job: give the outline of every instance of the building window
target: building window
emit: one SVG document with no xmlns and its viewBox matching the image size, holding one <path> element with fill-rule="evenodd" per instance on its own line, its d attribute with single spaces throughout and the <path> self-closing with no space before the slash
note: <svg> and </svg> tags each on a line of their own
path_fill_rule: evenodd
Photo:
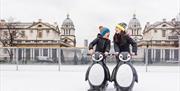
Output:
<svg viewBox="0 0 180 91">
<path fill-rule="evenodd" d="M 31 30 L 30 33 L 33 33 L 33 30 Z"/>
<path fill-rule="evenodd" d="M 174 41 L 175 48 L 176 47 L 180 46 L 179 45 L 178 41 Z"/>
<path fill-rule="evenodd" d="M 3 49 L 3 53 L 6 54 L 8 53 L 8 50 L 7 49 Z"/>
<path fill-rule="evenodd" d="M 47 43 L 48 43 L 48 40 L 45 40 L 42 42 Z"/>
<path fill-rule="evenodd" d="M 137 35 L 140 35 L 138 33 L 138 29 L 137 31 Z"/>
<path fill-rule="evenodd" d="M 135 30 L 132 30 L 132 35 L 134 35 L 133 32 Z"/>
<path fill-rule="evenodd" d="M 135 28 L 134 33 L 135 36 L 137 32 Z"/>
<path fill-rule="evenodd" d="M 8 35 L 8 32 L 6 31 L 3 32 L 5 37 L 6 36 Z"/>
<path fill-rule="evenodd" d="M 68 35 L 68 30 L 66 30 L 66 35 Z"/>
<path fill-rule="evenodd" d="M 42 38 L 42 31 L 38 31 L 38 33 L 37 37 Z"/>
<path fill-rule="evenodd" d="M 42 25 L 38 25 L 38 27 L 42 27 Z"/>
<path fill-rule="evenodd" d="M 64 31 L 64 35 L 66 35 L 66 28 Z"/>
<path fill-rule="evenodd" d="M 157 30 L 155 28 L 154 32 L 157 33 Z"/>
<path fill-rule="evenodd" d="M 156 44 L 161 44 L 161 41 L 156 41 Z"/>
<path fill-rule="evenodd" d="M 28 43 L 32 42 L 29 40 L 24 41 L 27 43 Z"/>
<path fill-rule="evenodd" d="M 166 44 L 170 44 L 170 41 L 165 41 Z"/>
<path fill-rule="evenodd" d="M 65 30 L 63 30 L 64 36 L 65 34 Z"/>
<path fill-rule="evenodd" d="M 18 44 L 22 43 L 22 41 L 17 41 Z"/>
<path fill-rule="evenodd" d="M 43 56 L 48 56 L 48 49 L 43 49 Z"/>
<path fill-rule="evenodd" d="M 25 36 L 25 31 L 21 31 L 21 37 L 24 38 Z"/>
<path fill-rule="evenodd" d="M 50 31 L 48 30 L 46 30 L 46 31 L 48 35 Z"/>
<path fill-rule="evenodd" d="M 67 43 L 68 40 L 66 39 L 65 38 L 64 43 Z"/>
<path fill-rule="evenodd" d="M 168 25 L 163 24 L 162 27 L 166 27 Z"/>
<path fill-rule="evenodd" d="M 165 37 L 166 35 L 166 31 L 164 30 L 162 30 L 162 37 Z"/>
<path fill-rule="evenodd" d="M 16 31 L 12 31 L 12 34 L 15 35 L 16 35 Z"/>
</svg>

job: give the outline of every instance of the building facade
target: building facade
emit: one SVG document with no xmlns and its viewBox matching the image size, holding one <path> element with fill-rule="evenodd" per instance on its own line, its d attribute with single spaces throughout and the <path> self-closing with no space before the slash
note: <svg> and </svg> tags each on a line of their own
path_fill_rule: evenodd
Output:
<svg viewBox="0 0 180 91">
<path fill-rule="evenodd" d="M 18 57 L 19 60 L 24 60 L 24 58 L 28 59 L 29 60 L 34 60 L 34 59 L 39 57 L 44 58 L 51 58 L 54 60 L 59 56 L 58 52 L 59 52 L 58 48 L 63 47 L 75 47 L 76 45 L 75 30 L 74 25 L 72 21 L 69 17 L 69 15 L 67 15 L 67 17 L 63 22 L 62 26 L 60 28 L 57 23 L 52 24 L 45 22 L 44 22 L 40 19 L 36 22 L 6 22 L 5 20 L 1 20 L 0 23 L 0 59 L 5 59 L 13 57 Z M 64 52 L 64 53 L 66 56 L 71 53 L 68 53 Z M 74 51 L 71 52 L 74 53 Z M 16 48 L 18 49 L 13 49 Z"/>
<path fill-rule="evenodd" d="M 145 48 L 143 47 L 147 47 L 160 48 L 158 47 L 165 48 L 177 48 L 179 47 L 179 43 L 180 27 L 180 21 L 175 20 L 177 19 L 172 19 L 172 21 L 166 21 L 166 19 L 163 19 L 163 21 L 157 22 L 153 23 L 155 24 L 151 24 L 148 22 L 145 26 L 145 27 L 143 31 L 143 40 L 138 44 L 139 46 Z"/>
<path fill-rule="evenodd" d="M 142 40 L 139 42 L 138 43 L 139 48 L 144 49 L 148 49 L 147 54 L 149 55 L 147 56 L 150 63 L 156 62 L 159 61 L 164 61 L 179 62 L 180 60 L 180 19 L 179 21 L 180 14 L 178 14 L 178 16 L 170 21 L 168 21 L 165 19 L 164 19 L 161 21 L 156 22 L 152 24 L 151 25 L 148 21 L 143 31 L 143 40 Z M 141 56 L 145 56 L 147 55 L 143 55 Z M 145 52 L 144 50 L 143 54 Z"/>
<path fill-rule="evenodd" d="M 59 27 L 57 23 L 51 24 L 44 22 L 40 19 L 36 22 L 32 22 L 28 23 L 24 22 L 7 22 L 3 20 L 1 20 L 0 25 L 0 33 L 1 47 L 75 47 L 75 29 L 72 20 L 71 21 L 69 17 L 63 22 L 61 29 Z"/>
</svg>

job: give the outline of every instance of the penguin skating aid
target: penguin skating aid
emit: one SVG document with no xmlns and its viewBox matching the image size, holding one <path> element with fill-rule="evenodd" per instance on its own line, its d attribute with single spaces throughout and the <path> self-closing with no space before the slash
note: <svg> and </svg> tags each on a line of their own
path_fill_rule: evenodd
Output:
<svg viewBox="0 0 180 91">
<path fill-rule="evenodd" d="M 119 54 L 118 57 L 118 62 L 116 66 L 113 71 L 111 78 L 111 81 L 114 81 L 114 85 L 116 89 L 116 91 L 132 91 L 133 87 L 135 82 L 139 82 L 138 81 L 137 73 L 135 69 L 131 63 L 130 61 L 131 57 L 131 55 L 127 52 L 123 52 Z"/>
<path fill-rule="evenodd" d="M 109 80 L 110 76 L 109 71 L 104 62 L 103 62 L 105 58 L 105 57 L 102 53 L 98 52 L 97 52 L 93 54 L 92 57 L 93 62 L 89 67 L 86 73 L 86 77 L 85 80 L 89 82 L 90 88 L 88 91 L 104 91 L 107 85 L 107 81 Z"/>
</svg>

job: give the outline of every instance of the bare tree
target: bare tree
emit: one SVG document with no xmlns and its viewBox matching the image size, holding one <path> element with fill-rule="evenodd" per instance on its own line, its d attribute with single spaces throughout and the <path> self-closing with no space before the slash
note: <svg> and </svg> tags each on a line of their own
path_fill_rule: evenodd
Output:
<svg viewBox="0 0 180 91">
<path fill-rule="evenodd" d="M 1 30 L 0 29 L 2 37 L 1 35 L 0 37 L 0 42 L 1 42 L 3 47 L 12 47 L 16 46 L 15 41 L 14 43 L 15 40 L 18 36 L 19 35 L 17 30 L 14 24 L 13 26 L 13 23 L 10 23 L 8 22 L 6 23 L 0 28 Z M 5 51 L 7 51 L 9 55 L 10 59 L 9 61 L 12 62 L 13 56 L 13 50 L 10 48 L 5 48 Z"/>
</svg>

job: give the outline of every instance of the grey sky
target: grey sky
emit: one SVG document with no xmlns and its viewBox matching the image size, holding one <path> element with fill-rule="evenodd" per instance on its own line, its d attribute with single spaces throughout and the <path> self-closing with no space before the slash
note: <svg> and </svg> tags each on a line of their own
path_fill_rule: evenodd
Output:
<svg viewBox="0 0 180 91">
<path fill-rule="evenodd" d="M 0 18 L 3 19 L 7 19 L 11 17 L 15 18 L 15 21 L 19 21 L 28 22 L 37 21 L 38 19 L 42 19 L 43 21 L 52 23 L 57 21 L 60 26 L 66 17 L 66 14 L 69 13 L 71 18 L 75 24 L 78 46 L 82 46 L 83 45 L 83 41 L 84 39 L 88 39 L 90 43 L 90 41 L 95 38 L 98 32 L 98 26 L 101 25 L 108 27 L 111 31 L 111 40 L 114 33 L 114 27 L 117 23 L 122 22 L 126 22 L 127 24 L 132 17 L 133 13 L 136 13 L 137 17 L 141 23 L 141 24 L 144 29 L 144 25 L 147 21 L 152 23 L 156 21 L 161 21 L 164 17 L 168 20 L 170 20 L 176 16 L 180 11 L 180 0 L 0 0 Z"/>
</svg>

